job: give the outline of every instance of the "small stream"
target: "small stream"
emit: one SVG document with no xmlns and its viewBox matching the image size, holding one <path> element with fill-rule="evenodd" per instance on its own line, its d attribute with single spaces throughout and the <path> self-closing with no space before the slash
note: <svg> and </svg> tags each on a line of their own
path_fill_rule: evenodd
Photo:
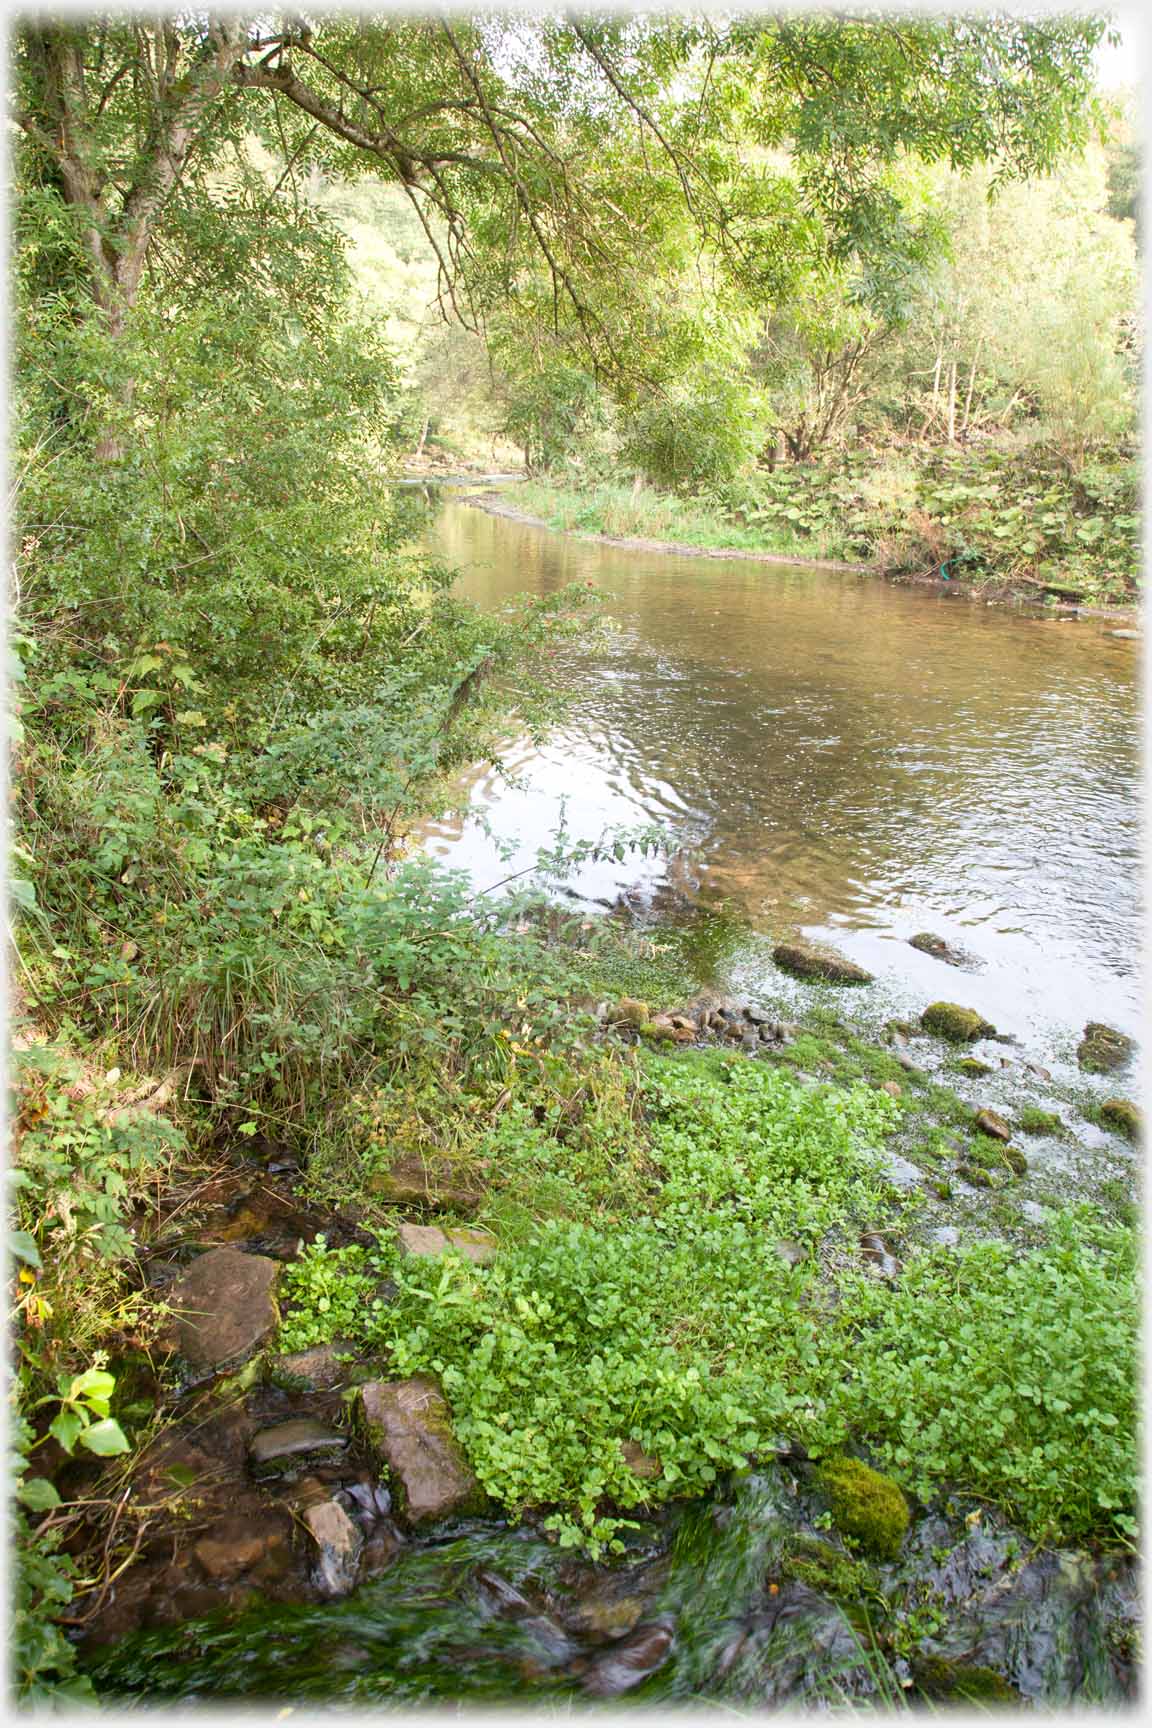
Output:
<svg viewBox="0 0 1152 1728">
<path fill-rule="evenodd" d="M 917 1010 L 942 992 L 939 962 L 907 946 L 910 935 L 931 930 L 977 957 L 979 968 L 963 978 L 963 999 L 1049 1064 L 1069 1056 L 1087 1018 L 1139 1033 L 1139 641 L 1112 633 L 1130 621 L 996 605 L 821 569 L 643 553 L 548 532 L 473 508 L 446 492 L 423 542 L 462 572 L 461 592 L 484 607 L 590 580 L 602 594 L 610 630 L 593 646 L 558 650 L 555 676 L 572 700 L 567 722 L 539 749 L 523 737 L 511 739 L 500 772 L 479 770 L 465 788 L 468 812 L 427 830 L 428 848 L 485 886 L 529 864 L 565 818 L 570 839 L 593 838 L 612 826 L 662 823 L 674 837 L 667 861 L 586 864 L 562 891 L 590 908 L 627 905 L 636 919 L 686 926 L 717 987 L 747 993 L 764 977 L 766 940 L 797 930 L 825 938 L 877 975 L 888 1010 Z M 496 842 L 514 842 L 507 862 Z"/>
</svg>

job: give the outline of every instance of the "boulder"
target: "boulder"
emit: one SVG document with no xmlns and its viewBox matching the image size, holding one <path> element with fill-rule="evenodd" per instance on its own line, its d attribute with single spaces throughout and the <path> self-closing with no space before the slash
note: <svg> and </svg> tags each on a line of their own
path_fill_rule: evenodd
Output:
<svg viewBox="0 0 1152 1728">
<path fill-rule="evenodd" d="M 974 1126 L 984 1135 L 1005 1143 L 1011 1140 L 1011 1129 L 1008 1123 L 995 1112 L 989 1109 L 982 1109 L 976 1114 Z"/>
<path fill-rule="evenodd" d="M 815 1472 L 816 1485 L 828 1500 L 836 1529 L 865 1552 L 880 1560 L 896 1559 L 910 1522 L 909 1508 L 899 1485 L 854 1457 L 839 1456 L 828 1459 Z"/>
<path fill-rule="evenodd" d="M 490 1237 L 478 1230 L 465 1227 L 456 1228 L 406 1223 L 399 1227 L 398 1242 L 402 1253 L 416 1257 L 436 1257 L 453 1249 L 476 1264 L 484 1264 L 494 1257 L 496 1250 L 495 1244 Z"/>
<path fill-rule="evenodd" d="M 305 1508 L 302 1519 L 318 1550 L 313 1572 L 313 1580 L 319 1590 L 328 1597 L 338 1597 L 348 1594 L 355 1585 L 359 1558 L 364 1539 L 362 1533 L 340 1505 L 331 1498 Z"/>
<path fill-rule="evenodd" d="M 605 1017 L 608 1024 L 638 1029 L 642 1025 L 652 1020 L 650 1005 L 642 1000 L 623 996 L 614 1004 L 609 1006 Z"/>
<path fill-rule="evenodd" d="M 1102 1023 L 1091 1022 L 1086 1025 L 1083 1039 L 1077 1049 L 1077 1057 L 1081 1067 L 1090 1072 L 1105 1073 L 1114 1071 L 1126 1065 L 1131 1059 L 1135 1049 L 1134 1041 L 1121 1032 Z"/>
<path fill-rule="evenodd" d="M 372 1382 L 360 1388 L 359 1415 L 369 1444 L 388 1468 L 404 1512 L 411 1524 L 441 1521 L 454 1514 L 481 1510 L 484 1496 L 453 1433 L 449 1409 L 434 1379 L 420 1375 L 400 1382 Z"/>
<path fill-rule="evenodd" d="M 921 1024 L 925 1030 L 957 1044 L 995 1035 L 995 1028 L 975 1010 L 952 1003 L 942 1001 L 931 1004 L 921 1015 Z"/>
<path fill-rule="evenodd" d="M 165 1297 L 171 1312 L 166 1339 L 193 1367 L 207 1371 L 235 1366 L 249 1358 L 279 1323 L 275 1294 L 278 1263 L 267 1256 L 246 1253 L 231 1247 L 220 1247 L 199 1256 L 180 1275 Z"/>
<path fill-rule="evenodd" d="M 775 945 L 772 952 L 773 961 L 782 969 L 805 980 L 816 980 L 842 984 L 868 984 L 873 982 L 873 975 L 833 949 L 812 943 L 795 940 Z"/>
</svg>

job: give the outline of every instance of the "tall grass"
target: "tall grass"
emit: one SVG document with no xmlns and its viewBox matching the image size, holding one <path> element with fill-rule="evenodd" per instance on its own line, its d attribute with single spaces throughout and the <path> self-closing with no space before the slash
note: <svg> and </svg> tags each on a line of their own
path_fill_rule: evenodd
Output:
<svg viewBox="0 0 1152 1728">
<path fill-rule="evenodd" d="M 653 539 L 705 549 L 765 552 L 804 559 L 843 556 L 843 549 L 834 535 L 791 534 L 774 527 L 746 525 L 736 520 L 721 504 L 682 498 L 643 486 L 603 484 L 576 489 L 529 479 L 516 487 L 515 504 L 540 518 L 555 530 L 600 533 L 615 537 Z"/>
</svg>

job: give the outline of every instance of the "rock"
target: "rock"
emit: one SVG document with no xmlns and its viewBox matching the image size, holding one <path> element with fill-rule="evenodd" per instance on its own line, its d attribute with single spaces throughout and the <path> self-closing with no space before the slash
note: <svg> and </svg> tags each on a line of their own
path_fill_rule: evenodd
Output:
<svg viewBox="0 0 1152 1728">
<path fill-rule="evenodd" d="M 258 1431 L 249 1444 L 249 1458 L 254 1471 L 258 1475 L 276 1473 L 307 1460 L 311 1463 L 337 1459 L 347 1448 L 350 1436 L 311 1418 L 298 1418 Z"/>
<path fill-rule="evenodd" d="M 495 1242 L 481 1231 L 465 1227 L 449 1228 L 405 1223 L 399 1227 L 398 1240 L 402 1252 L 415 1257 L 436 1257 L 453 1249 L 476 1264 L 484 1264 L 494 1257 L 496 1250 Z"/>
<path fill-rule="evenodd" d="M 903 1095 L 903 1089 L 899 1084 L 893 1080 L 889 1080 L 880 1084 L 879 1090 L 885 1093 L 894 1099 L 900 1099 Z"/>
<path fill-rule="evenodd" d="M 748 1005 L 743 1009 L 744 1017 L 749 1023 L 758 1027 L 772 1023 L 770 1014 L 753 1005 Z"/>
<path fill-rule="evenodd" d="M 659 1459 L 646 1453 L 636 1441 L 629 1439 L 621 1442 L 621 1449 L 625 1463 L 631 1472 L 640 1479 L 647 1480 L 655 1479 L 663 1474 L 663 1467 Z"/>
<path fill-rule="evenodd" d="M 780 968 L 803 979 L 824 981 L 842 984 L 868 984 L 873 982 L 873 975 L 833 949 L 802 941 L 793 941 L 778 944 L 773 948 L 772 958 Z"/>
<path fill-rule="evenodd" d="M 1127 1100 L 1112 1097 L 1102 1103 L 1099 1110 L 1100 1117 L 1106 1125 L 1120 1132 L 1133 1141 L 1140 1139 L 1142 1132 L 1142 1115 L 1137 1106 Z"/>
<path fill-rule="evenodd" d="M 280 1321 L 274 1294 L 278 1269 L 277 1262 L 263 1255 L 246 1254 L 236 1248 L 220 1247 L 199 1256 L 182 1273 L 165 1296 L 172 1315 L 166 1335 L 173 1348 L 196 1369 L 215 1370 L 237 1365 L 250 1357 Z"/>
<path fill-rule="evenodd" d="M 288 1544 L 283 1531 L 276 1522 L 244 1514 L 238 1514 L 218 1521 L 209 1532 L 194 1544 L 192 1552 L 200 1567 L 209 1578 L 227 1584 L 258 1567 L 266 1571 L 269 1558 L 277 1558 L 282 1570 L 288 1562 Z"/>
<path fill-rule="evenodd" d="M 291 1390 L 311 1391 L 330 1390 L 342 1384 L 346 1369 L 337 1359 L 335 1345 L 325 1344 L 291 1354 L 277 1357 L 271 1366 L 270 1377 L 274 1384 L 280 1384 Z"/>
<path fill-rule="evenodd" d="M 1109 636 L 1120 639 L 1135 640 L 1139 640 L 1141 634 L 1138 630 L 1124 629 L 1111 629 L 1106 632 Z"/>
<path fill-rule="evenodd" d="M 1134 1041 L 1121 1032 L 1102 1023 L 1091 1022 L 1086 1025 L 1083 1039 L 1077 1049 L 1077 1057 L 1081 1067 L 1090 1072 L 1105 1073 L 1114 1071 L 1126 1065 L 1131 1059 L 1135 1049 Z"/>
<path fill-rule="evenodd" d="M 980 1038 L 994 1035 L 996 1029 L 976 1011 L 953 1003 L 941 1001 L 932 1004 L 921 1014 L 921 1025 L 928 1031 L 953 1042 L 971 1042 Z"/>
<path fill-rule="evenodd" d="M 651 1020 L 647 1020 L 639 1025 L 638 1030 L 640 1036 L 650 1041 L 673 1042 L 676 1038 L 676 1030 L 669 1015 L 656 1015 Z"/>
<path fill-rule="evenodd" d="M 993 1186 L 992 1179 L 988 1171 L 976 1165 L 966 1164 L 961 1164 L 957 1171 L 958 1177 L 971 1186 L 989 1188 Z"/>
<path fill-rule="evenodd" d="M 911 947 L 953 966 L 961 968 L 968 968 L 974 965 L 974 958 L 964 951 L 953 947 L 940 937 L 929 933 L 919 933 L 908 940 Z"/>
<path fill-rule="evenodd" d="M 911 1670 L 917 1694 L 932 1700 L 973 1703 L 986 1706 L 998 1704 L 1019 1704 L 1020 1696 L 1003 1677 L 987 1666 L 917 1652 L 912 1655 Z"/>
<path fill-rule="evenodd" d="M 989 1137 L 1007 1143 L 1011 1138 L 1011 1129 L 1008 1123 L 995 1112 L 990 1109 L 982 1109 L 976 1115 L 974 1125 L 980 1132 Z"/>
<path fill-rule="evenodd" d="M 993 1072 L 992 1066 L 973 1057 L 963 1057 L 958 1060 L 955 1065 L 958 1072 L 970 1077 L 983 1077 Z"/>
<path fill-rule="evenodd" d="M 816 1484 L 829 1502 L 836 1528 L 866 1552 L 882 1560 L 895 1559 L 910 1523 L 909 1507 L 897 1483 L 855 1458 L 840 1456 L 827 1459 L 815 1472 Z"/>
<path fill-rule="evenodd" d="M 774 1243 L 775 1251 L 786 1264 L 793 1268 L 802 1263 L 807 1257 L 807 1252 L 801 1244 L 791 1239 L 781 1239 Z"/>
<path fill-rule="evenodd" d="M 355 1585 L 359 1558 L 363 1543 L 362 1533 L 335 1500 L 329 1499 L 307 1508 L 303 1514 L 303 1521 L 318 1550 L 313 1576 L 317 1586 L 327 1597 L 345 1596 Z"/>
<path fill-rule="evenodd" d="M 914 1074 L 921 1072 L 918 1066 L 910 1055 L 903 1051 L 897 1051 L 894 1058 L 904 1071 Z"/>
<path fill-rule="evenodd" d="M 408 1156 L 397 1161 L 387 1170 L 373 1173 L 367 1184 L 368 1192 L 396 1205 L 436 1208 L 448 1208 L 464 1215 L 474 1214 L 484 1198 L 479 1188 L 459 1180 L 451 1167 L 435 1161 L 427 1162 L 417 1156 Z"/>
<path fill-rule="evenodd" d="M 401 1382 L 371 1382 L 360 1389 L 359 1408 L 368 1441 L 387 1466 L 410 1523 L 439 1521 L 457 1513 L 481 1509 L 483 1494 L 452 1431 L 449 1410 L 436 1382 L 429 1376 L 420 1375 Z"/>
<path fill-rule="evenodd" d="M 1026 1156 L 1016 1148 L 1006 1144 L 1003 1148 L 1002 1155 L 1005 1162 L 1015 1175 L 1022 1176 L 1026 1174 L 1029 1166 Z"/>
<path fill-rule="evenodd" d="M 649 1004 L 641 1000 L 628 997 L 623 997 L 609 1007 L 605 1017 L 608 1024 L 638 1029 L 641 1025 L 652 1020 L 652 1014 Z"/>
<path fill-rule="evenodd" d="M 405 1545 L 403 1539 L 395 1527 L 389 1523 L 382 1523 L 374 1528 L 366 1540 L 360 1556 L 359 1574 L 365 1579 L 379 1576 L 392 1564 Z"/>
<path fill-rule="evenodd" d="M 670 1654 L 674 1643 L 673 1631 L 665 1624 L 638 1625 L 629 1635 L 592 1660 L 582 1673 L 582 1687 L 594 1697 L 613 1697 L 633 1688 L 664 1664 Z"/>
<path fill-rule="evenodd" d="M 900 1273 L 901 1263 L 881 1236 L 871 1231 L 862 1235 L 860 1239 L 861 1250 L 864 1258 L 876 1267 L 881 1276 L 889 1280 L 895 1279 Z"/>
<path fill-rule="evenodd" d="M 903 1046 L 915 1035 L 915 1027 L 907 1021 L 899 1019 L 894 1019 L 886 1022 L 884 1029 L 884 1035 L 887 1042 L 892 1045 Z"/>
</svg>

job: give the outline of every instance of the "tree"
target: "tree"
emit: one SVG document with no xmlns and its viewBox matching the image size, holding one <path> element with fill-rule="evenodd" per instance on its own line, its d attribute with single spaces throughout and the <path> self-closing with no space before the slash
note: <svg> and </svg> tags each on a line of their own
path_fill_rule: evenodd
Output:
<svg viewBox="0 0 1152 1728">
<path fill-rule="evenodd" d="M 671 195 L 732 274 L 771 293 L 805 232 L 780 205 L 781 176 L 768 162 L 746 163 L 730 145 L 734 121 L 765 146 L 793 152 L 807 211 L 819 214 L 834 256 L 866 256 L 892 241 L 894 208 L 882 171 L 904 150 L 962 167 L 997 155 L 1010 175 L 1041 169 L 1088 134 L 1092 52 L 1105 27 L 1100 20 L 783 19 L 343 18 L 251 13 L 21 21 L 15 34 L 15 115 L 31 160 L 25 171 L 67 212 L 79 239 L 84 291 L 110 341 L 119 341 L 138 303 L 147 268 L 174 207 L 206 188 L 214 155 L 226 141 L 257 131 L 290 167 L 312 161 L 349 176 L 370 168 L 404 188 L 439 259 L 441 295 L 473 327 L 515 287 L 527 263 L 544 260 L 553 329 L 570 328 L 596 371 L 626 369 L 636 357 L 620 339 L 629 287 L 644 275 L 639 243 L 662 223 Z M 606 197 L 599 165 L 626 133 L 657 173 Z M 115 456 L 124 430 L 101 429 L 98 453 Z M 620 284 L 605 305 L 605 283 Z"/>
</svg>

